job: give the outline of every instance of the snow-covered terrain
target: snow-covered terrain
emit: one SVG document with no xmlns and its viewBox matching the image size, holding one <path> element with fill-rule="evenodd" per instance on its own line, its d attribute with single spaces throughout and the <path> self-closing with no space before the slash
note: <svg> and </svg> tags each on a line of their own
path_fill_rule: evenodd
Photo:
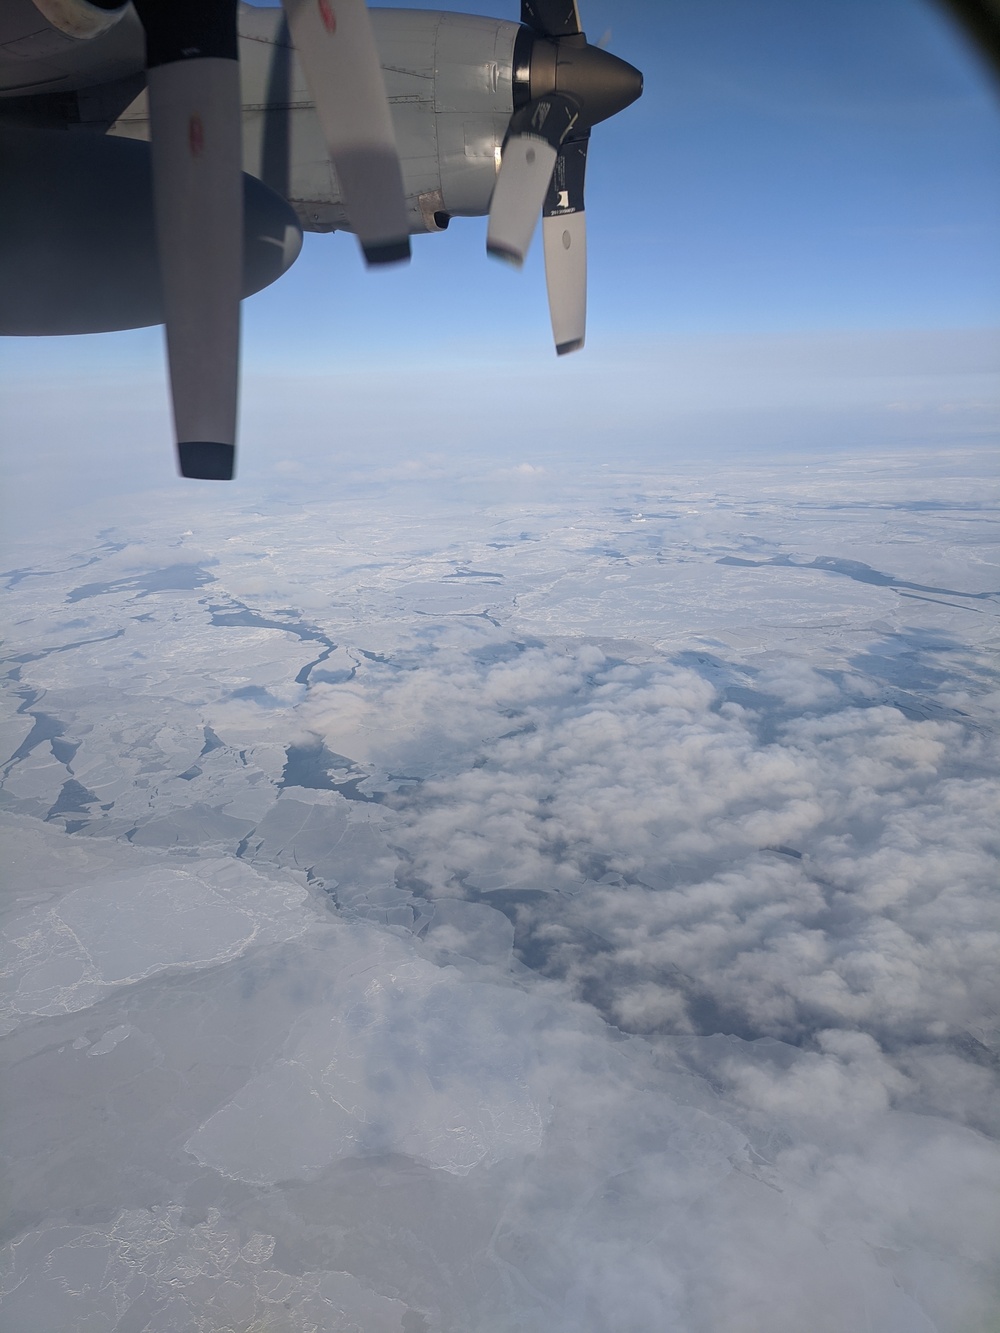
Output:
<svg viewBox="0 0 1000 1333">
<path fill-rule="evenodd" d="M 361 1330 L 365 1333 L 802 1333 L 979 1333 L 1000 1327 L 1000 838 L 997 494 L 991 455 L 975 449 L 593 468 L 559 479 L 528 463 L 460 484 L 422 467 L 311 504 L 220 506 L 184 488 L 150 512 L 130 501 L 116 526 L 74 545 L 43 534 L 6 574 L 0 816 L 5 852 L 2 1139 L 7 1175 L 0 1319 L 5 1330 Z"/>
</svg>

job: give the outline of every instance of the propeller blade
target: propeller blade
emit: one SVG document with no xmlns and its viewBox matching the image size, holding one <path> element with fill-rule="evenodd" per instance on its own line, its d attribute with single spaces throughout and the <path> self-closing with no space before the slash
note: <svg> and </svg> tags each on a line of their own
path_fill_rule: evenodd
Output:
<svg viewBox="0 0 1000 1333">
<path fill-rule="evenodd" d="M 573 36 L 582 33 L 578 7 L 576 0 L 521 0 L 521 23 L 543 36 L 556 37 Z"/>
<path fill-rule="evenodd" d="M 524 262 L 551 179 L 561 145 L 579 119 L 579 108 L 573 100 L 556 93 L 522 107 L 512 118 L 502 156 L 501 168 L 491 201 L 487 237 L 487 252 L 518 266 Z"/>
<path fill-rule="evenodd" d="M 566 141 L 560 149 L 543 209 L 543 238 L 550 317 L 557 354 L 562 355 L 582 348 L 585 340 L 587 267 L 586 262 L 586 228 L 584 204 L 584 186 L 588 141 L 585 137 Z"/>
<path fill-rule="evenodd" d="M 242 285 L 243 196 L 241 161 L 241 106 L 237 57 L 236 0 L 181 0 L 166 6 L 159 0 L 136 0 L 136 9 L 146 31 L 154 211 L 163 292 L 167 347 L 179 466 L 182 476 L 227 481 L 234 473 L 239 367 L 239 307 Z"/>
<path fill-rule="evenodd" d="M 409 228 L 402 174 L 380 62 L 365 0 L 283 0 L 291 35 L 311 93 L 342 192 L 344 206 L 369 264 L 396 262 L 410 258 Z"/>
<path fill-rule="evenodd" d="M 533 136 L 511 136 L 503 152 L 502 165 L 491 203 L 486 244 L 488 253 L 520 267 L 528 251 L 557 157 L 557 150 Z"/>
</svg>

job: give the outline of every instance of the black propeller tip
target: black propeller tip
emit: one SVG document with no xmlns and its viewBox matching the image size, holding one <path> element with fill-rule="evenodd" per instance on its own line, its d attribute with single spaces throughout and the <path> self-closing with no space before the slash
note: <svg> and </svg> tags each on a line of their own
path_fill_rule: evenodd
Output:
<svg viewBox="0 0 1000 1333">
<path fill-rule="evenodd" d="M 487 253 L 491 256 L 518 268 L 523 267 L 524 256 L 514 249 L 501 243 L 487 240 Z"/>
<path fill-rule="evenodd" d="M 558 356 L 566 355 L 580 349 L 584 346 L 584 338 L 577 338 L 556 345 L 556 351 Z"/>
<path fill-rule="evenodd" d="M 199 442 L 179 442 L 178 447 L 178 458 L 180 473 L 184 478 L 227 481 L 233 479 L 235 467 L 235 449 L 233 445 L 215 442 Z"/>
<path fill-rule="evenodd" d="M 368 266 L 375 266 L 409 261 L 411 257 L 411 250 L 409 237 L 400 240 L 363 247 L 364 256 Z"/>
</svg>

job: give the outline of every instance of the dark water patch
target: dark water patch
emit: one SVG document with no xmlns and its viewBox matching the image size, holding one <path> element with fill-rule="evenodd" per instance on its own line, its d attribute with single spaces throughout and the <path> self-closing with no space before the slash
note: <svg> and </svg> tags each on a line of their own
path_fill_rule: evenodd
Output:
<svg viewBox="0 0 1000 1333">
<path fill-rule="evenodd" d="M 563 942 L 555 939 L 548 930 L 537 930 L 531 903 L 495 902 L 497 895 L 489 894 L 482 899 L 487 905 L 495 907 L 505 915 L 514 927 L 514 955 L 523 966 L 541 975 L 565 980 L 567 970 L 565 946 Z M 607 941 L 584 927 L 577 926 L 576 939 L 586 952 L 588 958 L 594 958 L 601 954 L 612 952 L 612 947 Z M 602 1011 L 607 1018 L 611 1012 L 611 1005 L 606 1005 Z M 598 1009 L 602 1007 L 591 999 Z M 584 980 L 584 988 L 589 984 Z"/>
<path fill-rule="evenodd" d="M 198 765 L 194 765 L 177 776 L 180 780 L 191 781 L 202 775 L 203 771 Z"/>
<path fill-rule="evenodd" d="M 963 1056 L 986 1068 L 1000 1072 L 1000 1056 L 988 1046 L 969 1033 L 962 1033 L 952 1038 L 950 1045 Z"/>
<path fill-rule="evenodd" d="M 19 568 L 6 571 L 0 571 L 0 577 L 8 580 L 4 586 L 8 589 L 12 589 L 28 579 L 50 577 L 64 570 Z M 78 565 L 71 565 L 70 568 L 85 568 L 97 562 L 98 557 L 92 557 Z"/>
<path fill-rule="evenodd" d="M 505 642 L 488 644 L 473 649 L 469 654 L 471 660 L 487 666 L 513 660 L 527 651 L 527 644 L 522 642 L 506 641 Z"/>
<path fill-rule="evenodd" d="M 353 761 L 330 750 L 321 742 L 317 741 L 307 745 L 293 745 L 286 748 L 286 761 L 278 786 L 280 791 L 293 786 L 317 790 L 339 791 L 345 781 L 344 774 L 360 772 Z M 335 772 L 340 775 L 335 779 L 330 775 Z"/>
<path fill-rule="evenodd" d="M 541 889 L 525 888 L 520 889 L 514 888 L 491 890 L 478 890 L 470 886 L 465 886 L 465 896 L 471 901 L 480 902 L 497 909 L 513 920 L 519 906 L 534 905 L 552 897 L 551 893 Z"/>
<path fill-rule="evenodd" d="M 538 728 L 536 723 L 532 721 L 501 734 L 497 738 L 497 742 L 524 736 L 531 735 L 536 733 Z M 473 767 L 484 767 L 488 761 L 485 757 L 481 760 L 476 760 Z"/>
<path fill-rule="evenodd" d="M 336 648 L 335 644 L 329 643 L 329 645 L 318 657 L 307 663 L 300 669 L 295 678 L 295 683 L 304 686 L 309 686 L 314 669 L 319 667 L 329 658 Z M 348 680 L 352 678 L 357 671 L 353 670 L 345 676 Z M 328 673 L 329 678 L 345 675 L 343 673 Z"/>
<path fill-rule="evenodd" d="M 442 582 L 468 579 L 477 580 L 484 580 L 496 584 L 504 582 L 504 576 L 497 572 L 462 568 L 443 576 Z"/>
<path fill-rule="evenodd" d="M 804 853 L 785 845 L 775 845 L 763 848 L 764 851 L 780 854 L 796 859 L 801 860 Z"/>
<path fill-rule="evenodd" d="M 355 679 L 357 674 L 357 666 L 353 667 L 349 670 L 317 671 L 311 669 L 319 663 L 313 663 L 303 669 L 296 678 L 296 683 L 303 684 L 326 684 L 337 685 L 347 683 Z"/>
<path fill-rule="evenodd" d="M 100 529 L 96 535 L 101 539 L 100 549 L 114 554 L 126 549 L 128 541 L 115 540 L 114 536 L 115 528 Z"/>
<path fill-rule="evenodd" d="M 599 545 L 587 549 L 586 553 L 592 555 L 599 556 L 607 559 L 624 563 L 627 566 L 631 567 L 632 563 L 630 557 L 615 547 Z"/>
<path fill-rule="evenodd" d="M 51 740 L 51 750 L 54 757 L 62 764 L 70 765 L 80 746 L 80 742 L 69 742 L 56 737 Z"/>
<path fill-rule="evenodd" d="M 315 627 L 300 623 L 288 623 L 263 616 L 245 607 L 235 611 L 209 606 L 212 626 L 256 628 L 269 629 L 292 634 L 302 640 L 329 643 L 328 637 Z"/>
<path fill-rule="evenodd" d="M 74 603 L 87 598 L 115 593 L 131 593 L 140 598 L 164 591 L 192 591 L 217 580 L 203 566 L 196 564 L 184 564 L 180 563 L 139 575 L 110 582 L 85 584 L 71 591 L 67 596 L 67 602 Z"/>
<path fill-rule="evenodd" d="M 340 782 L 332 782 L 332 789 L 349 800 L 367 803 L 383 803 L 385 799 L 385 793 L 377 792 L 370 794 L 360 789 L 360 784 L 368 779 L 366 774 Z"/>
<path fill-rule="evenodd" d="M 233 692 L 230 698 L 235 699 L 244 699 L 252 701 L 262 707 L 280 707 L 280 701 L 265 688 L 257 685 L 248 685 Z"/>
<path fill-rule="evenodd" d="M 688 649 L 672 655 L 670 661 L 679 666 L 695 671 L 719 690 L 724 692 L 725 698 L 732 698 L 738 701 L 746 694 L 750 706 L 759 706 L 762 697 L 752 690 L 752 683 L 757 673 L 753 668 L 731 662 L 711 652 Z"/>
<path fill-rule="evenodd" d="M 942 605 L 975 613 L 982 613 L 981 608 L 961 604 L 945 600 L 939 597 L 931 597 L 901 590 L 899 592 L 900 597 L 929 603 L 937 605 Z"/>
<path fill-rule="evenodd" d="M 26 653 L 5 659 L 22 665 L 42 660 L 50 655 L 74 650 L 83 646 L 111 641 L 124 636 L 125 629 L 119 629 L 110 634 L 91 639 L 76 641 L 43 649 L 33 653 Z"/>
<path fill-rule="evenodd" d="M 968 662 L 949 663 L 946 667 L 935 662 L 934 656 L 954 654 L 965 651 L 965 646 L 952 637 L 941 633 L 925 634 L 914 629 L 893 634 L 849 658 L 849 665 L 875 679 L 883 681 L 899 690 L 924 695 L 932 695 L 955 680 L 957 673 L 965 679 L 975 678 L 977 674 Z M 983 684 L 989 686 L 993 676 L 992 672 L 984 674 Z"/>
<path fill-rule="evenodd" d="M 203 757 L 216 749 L 225 748 L 224 744 L 210 726 L 203 727 L 204 742 L 203 747 L 199 754 L 199 758 Z"/>
<path fill-rule="evenodd" d="M 742 708 L 751 712 L 759 712 L 769 705 L 773 707 L 773 700 L 761 693 L 747 686 L 731 685 L 722 689 L 715 712 L 725 703 L 736 703 Z"/>
<path fill-rule="evenodd" d="M 538 906 L 554 895 L 540 889 L 516 888 L 480 890 L 467 883 L 460 874 L 464 900 L 484 905 L 503 913 L 513 928 L 513 953 L 518 963 L 536 973 L 548 976 L 562 976 L 564 972 L 563 960 L 564 952 L 560 942 L 554 940 L 549 932 L 536 930 L 536 922 L 545 918 L 537 916 Z M 585 941 L 589 953 L 610 951 L 611 945 L 583 927 L 579 932 L 579 938 Z M 410 879 L 409 890 L 418 898 L 430 896 L 420 880 Z"/>
<path fill-rule="evenodd" d="M 900 711 L 908 720 L 917 722 L 967 719 L 968 715 L 956 709 L 938 704 L 935 700 L 923 698 L 900 691 L 892 691 L 881 702 Z"/>
<path fill-rule="evenodd" d="M 997 504 L 989 502 L 929 500 L 917 500 L 913 501 L 875 501 L 871 502 L 851 501 L 818 504 L 808 501 L 800 502 L 798 507 L 831 512 L 840 511 L 889 511 L 921 513 L 922 512 L 991 513 L 997 511 Z"/>
<path fill-rule="evenodd" d="M 237 604 L 235 610 L 219 606 L 209 606 L 212 626 L 268 629 L 290 634 L 302 641 L 324 644 L 324 650 L 318 657 L 307 663 L 300 669 L 295 678 L 295 683 L 308 686 L 311 674 L 315 668 L 325 662 L 338 646 L 319 628 L 301 621 L 279 620 L 264 616 L 241 604 Z M 274 615 L 291 616 L 298 614 L 289 610 L 280 610 Z"/>
<path fill-rule="evenodd" d="M 46 806 L 44 802 L 36 798 L 19 798 L 0 787 L 0 809 L 44 820 L 46 812 Z"/>
<path fill-rule="evenodd" d="M 5 571 L 0 571 L 0 577 L 9 580 L 5 586 L 9 588 L 13 588 L 26 579 L 35 577 L 42 578 L 65 572 L 66 569 L 85 569 L 99 562 L 102 556 L 93 555 L 88 558 L 67 566 L 62 569 L 41 569 L 21 568 Z M 115 544 L 102 543 L 100 549 L 105 552 L 116 552 L 125 548 L 123 544 Z"/>
<path fill-rule="evenodd" d="M 63 735 L 67 725 L 51 715 L 39 712 L 31 714 L 34 719 L 34 725 L 28 735 L 7 762 L 12 764 L 26 758 L 38 745 L 55 740 Z"/>
<path fill-rule="evenodd" d="M 49 570 L 36 570 L 25 568 L 19 568 L 0 572 L 0 576 L 6 580 L 5 589 L 12 589 L 25 580 L 31 577 L 44 577 L 56 572 Z"/>
<path fill-rule="evenodd" d="M 45 817 L 47 822 L 62 814 L 88 814 L 87 806 L 97 802 L 98 797 L 73 778 L 64 783 L 56 802 L 51 807 Z"/>
<path fill-rule="evenodd" d="M 253 830 L 252 821 L 231 816 L 219 809 L 202 802 L 195 802 L 190 806 L 172 811 L 163 817 L 144 820 L 130 840 L 137 846 L 164 847 L 194 847 L 220 843 L 235 846 Z"/>
<path fill-rule="evenodd" d="M 862 562 L 836 557 L 817 557 L 807 563 L 797 561 L 786 555 L 779 555 L 766 560 L 754 560 L 728 555 L 717 559 L 716 564 L 745 567 L 775 567 L 808 570 L 817 570 L 843 576 L 863 584 L 894 589 L 907 589 L 913 592 L 937 594 L 979 600 L 989 600 L 1000 596 L 1000 591 L 969 593 L 957 590 L 917 584 L 874 569 Z"/>
<path fill-rule="evenodd" d="M 970 501 L 954 501 L 918 500 L 919 501 L 898 502 L 889 507 L 906 512 L 951 511 L 962 513 L 996 512 L 998 507 L 995 503 Z"/>
</svg>

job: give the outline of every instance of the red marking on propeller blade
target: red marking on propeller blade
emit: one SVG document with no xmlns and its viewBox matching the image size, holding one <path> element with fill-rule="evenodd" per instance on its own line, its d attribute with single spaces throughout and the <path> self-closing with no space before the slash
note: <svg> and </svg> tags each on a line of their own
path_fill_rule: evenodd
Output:
<svg viewBox="0 0 1000 1333">
<path fill-rule="evenodd" d="M 204 127 L 200 116 L 196 113 L 189 118 L 189 145 L 192 156 L 198 157 L 202 154 L 204 147 Z"/>
<path fill-rule="evenodd" d="M 319 13 L 324 26 L 331 35 L 336 31 L 337 23 L 336 16 L 328 0 L 317 0 Z"/>
</svg>

